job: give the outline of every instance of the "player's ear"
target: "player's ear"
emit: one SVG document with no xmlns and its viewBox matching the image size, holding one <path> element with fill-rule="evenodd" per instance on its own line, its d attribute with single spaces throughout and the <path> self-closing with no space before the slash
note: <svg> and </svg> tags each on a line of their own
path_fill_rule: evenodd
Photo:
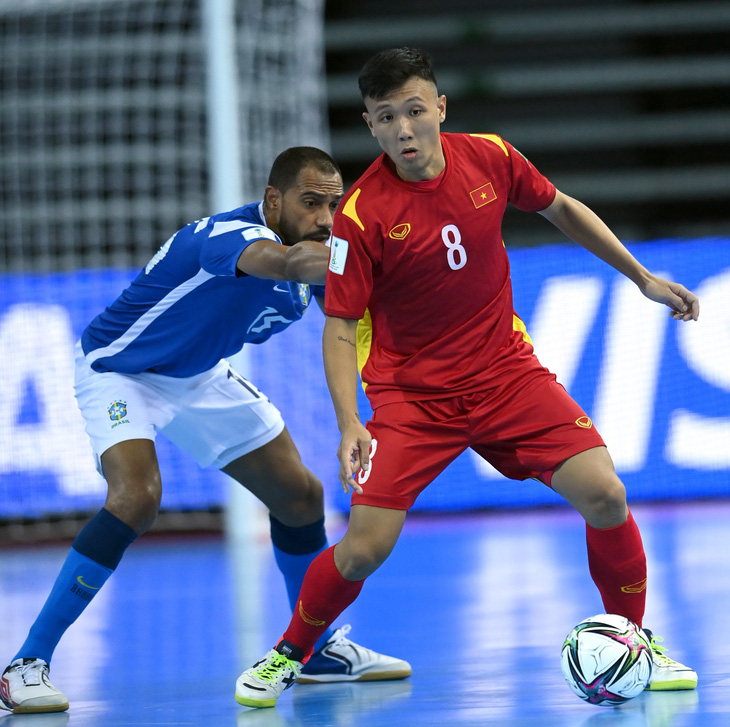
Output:
<svg viewBox="0 0 730 727">
<path fill-rule="evenodd" d="M 265 188 L 264 199 L 265 205 L 268 209 L 277 210 L 280 208 L 282 193 L 276 188 L 270 185 Z"/>
<path fill-rule="evenodd" d="M 368 127 L 370 131 L 372 136 L 375 137 L 375 133 L 374 131 L 372 122 L 369 113 L 365 112 L 363 112 L 362 116 Z"/>
<path fill-rule="evenodd" d="M 439 113 L 439 122 L 442 123 L 445 121 L 446 115 L 446 96 L 442 94 L 442 95 L 438 97 L 437 102 L 437 106 Z"/>
</svg>

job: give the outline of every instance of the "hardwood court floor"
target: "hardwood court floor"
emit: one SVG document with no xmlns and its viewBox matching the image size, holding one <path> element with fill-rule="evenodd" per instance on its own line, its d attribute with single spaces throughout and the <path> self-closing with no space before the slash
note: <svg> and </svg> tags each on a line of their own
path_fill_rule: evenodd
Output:
<svg viewBox="0 0 730 727">
<path fill-rule="evenodd" d="M 401 682 L 296 686 L 284 694 L 275 709 L 253 710 L 238 706 L 233 697 L 236 675 L 272 646 L 288 621 L 288 609 L 266 537 L 236 544 L 217 536 L 146 537 L 133 545 L 118 570 L 57 648 L 50 676 L 71 700 L 69 713 L 52 715 L 13 715 L 0 711 L 0 727 L 109 727 L 139 725 L 230 727 L 385 727 L 487 725 L 510 727 L 673 727 L 730 725 L 730 557 L 728 553 L 729 501 L 634 507 L 648 556 L 651 584 L 645 625 L 664 636 L 671 655 L 697 669 L 701 682 L 696 692 L 646 693 L 617 709 L 584 704 L 568 690 L 560 671 L 559 654 L 563 638 L 575 623 L 603 609 L 587 573 L 582 520 L 570 510 L 540 510 L 456 516 L 412 516 L 390 560 L 367 582 L 359 599 L 337 622 L 352 624 L 352 640 L 410 660 L 414 677 Z M 45 598 L 68 546 L 3 547 L 0 563 L 0 645 L 4 664 L 14 653 Z M 342 527 L 332 527 L 331 541 L 338 539 Z"/>
</svg>

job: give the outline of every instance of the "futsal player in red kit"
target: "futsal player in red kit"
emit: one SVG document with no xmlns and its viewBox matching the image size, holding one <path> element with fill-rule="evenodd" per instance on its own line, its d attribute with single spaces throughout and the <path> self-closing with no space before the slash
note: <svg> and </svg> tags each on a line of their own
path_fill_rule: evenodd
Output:
<svg viewBox="0 0 730 727">
<path fill-rule="evenodd" d="M 386 560 L 419 493 L 469 446 L 510 479 L 537 478 L 565 498 L 586 520 L 589 569 L 607 611 L 642 624 L 648 571 L 640 533 L 627 506 L 626 493 L 602 439 L 588 416 L 536 357 L 524 325 L 513 309 L 509 263 L 500 230 L 506 205 L 541 214 L 565 234 L 633 281 L 647 298 L 667 306 L 676 321 L 697 320 L 698 298 L 681 285 L 657 277 L 641 265 L 591 210 L 560 191 L 508 142 L 493 134 L 441 133 L 447 98 L 439 94 L 429 56 L 416 48 L 386 49 L 366 62 L 358 80 L 366 109 L 363 118 L 384 152 L 352 187 L 339 206 L 333 228 L 325 298 L 324 365 L 340 431 L 340 479 L 345 492 L 353 490 L 349 526 L 340 542 L 319 554 L 307 571 L 291 622 L 276 647 L 238 678 L 235 695 L 241 704 L 270 707 L 295 680 L 321 632 L 357 597 L 365 579 Z M 695 689 L 697 673 L 667 656 L 652 634 L 654 665 L 650 690 Z M 359 420 L 356 394 L 358 368 L 374 413 L 365 427 Z"/>
</svg>

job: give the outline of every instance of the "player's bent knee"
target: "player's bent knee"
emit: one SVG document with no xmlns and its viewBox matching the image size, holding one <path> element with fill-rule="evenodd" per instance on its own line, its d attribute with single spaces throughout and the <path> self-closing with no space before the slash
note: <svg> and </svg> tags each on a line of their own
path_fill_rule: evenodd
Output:
<svg viewBox="0 0 730 727">
<path fill-rule="evenodd" d="M 586 501 L 581 511 L 588 523 L 595 527 L 603 528 L 616 526 L 625 522 L 628 512 L 625 487 L 619 478 L 614 475 L 606 481 L 595 487 L 591 488 Z"/>
<path fill-rule="evenodd" d="M 596 447 L 569 458 L 556 468 L 552 478 L 551 487 L 576 508 L 590 525 L 599 528 L 607 528 L 622 524 L 628 515 L 625 487 L 616 473 L 608 451 L 603 447 Z"/>
<path fill-rule="evenodd" d="M 291 483 L 286 495 L 270 506 L 271 513 L 281 522 L 290 527 L 296 527 L 310 524 L 320 519 L 324 514 L 324 495 L 322 483 L 311 473 L 305 470 L 304 474 L 296 480 L 295 486 L 291 487 Z"/>
<path fill-rule="evenodd" d="M 346 580 L 356 581 L 365 579 L 377 570 L 385 561 L 391 551 L 380 547 L 375 543 L 360 544 L 355 547 L 348 547 L 353 544 L 343 544 L 342 540 L 336 547 L 334 556 L 337 569 Z"/>
<path fill-rule="evenodd" d="M 351 581 L 358 581 L 363 580 L 371 575 L 381 566 L 384 561 L 380 559 L 367 560 L 363 558 L 359 558 L 355 560 L 349 560 L 342 564 L 342 568 L 338 565 L 338 570 L 345 579 Z"/>
<path fill-rule="evenodd" d="M 160 508 L 162 489 L 159 480 L 140 483 L 133 486 L 122 486 L 110 487 L 105 506 L 109 511 L 140 534 L 146 531 L 154 523 Z"/>
</svg>

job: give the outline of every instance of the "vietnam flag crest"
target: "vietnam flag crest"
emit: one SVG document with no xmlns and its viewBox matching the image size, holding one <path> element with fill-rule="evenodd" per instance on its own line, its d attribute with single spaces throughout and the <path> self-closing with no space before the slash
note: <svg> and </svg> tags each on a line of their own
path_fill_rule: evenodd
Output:
<svg viewBox="0 0 730 727">
<path fill-rule="evenodd" d="M 492 183 L 489 182 L 470 192 L 471 199 L 477 209 L 497 199 L 497 196 L 494 190 Z"/>
</svg>

